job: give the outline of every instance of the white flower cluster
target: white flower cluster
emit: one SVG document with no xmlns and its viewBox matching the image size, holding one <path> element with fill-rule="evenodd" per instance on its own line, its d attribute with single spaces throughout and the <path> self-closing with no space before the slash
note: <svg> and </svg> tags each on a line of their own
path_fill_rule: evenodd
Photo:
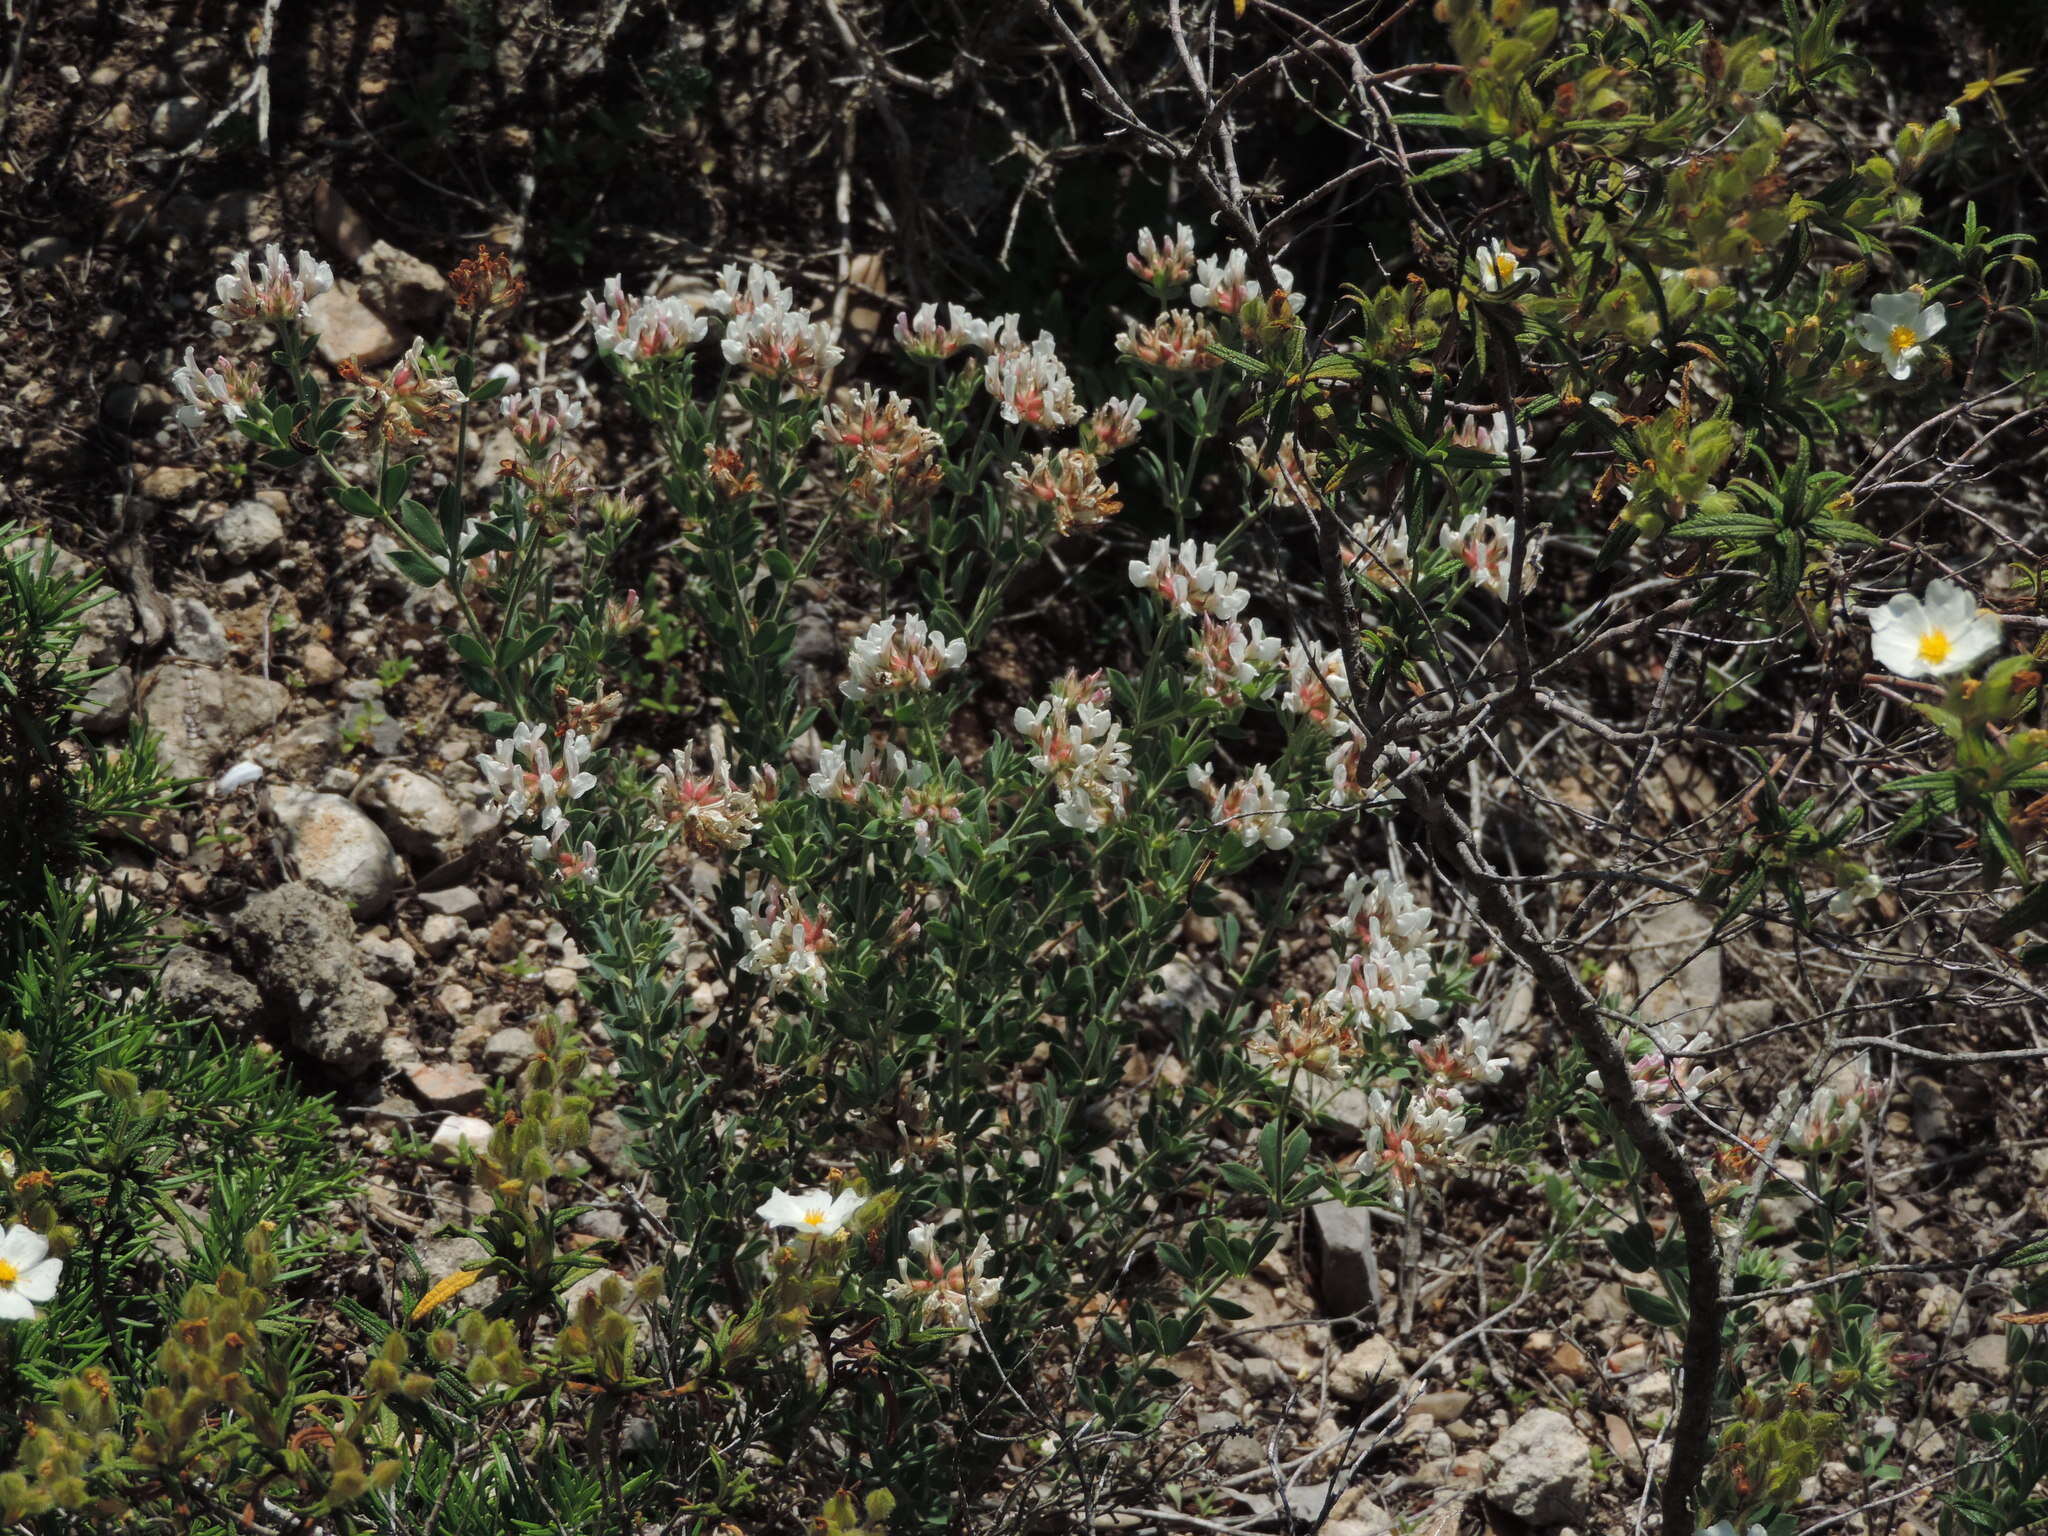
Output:
<svg viewBox="0 0 2048 1536">
<path fill-rule="evenodd" d="M 1250 594 L 1240 586 L 1235 575 L 1218 565 L 1216 545 L 1184 541 L 1176 552 L 1169 538 L 1154 539 L 1145 561 L 1130 560 L 1127 573 L 1133 586 L 1153 592 L 1187 618 L 1208 617 L 1225 622 L 1235 619 L 1249 602 Z"/>
<path fill-rule="evenodd" d="M 882 814 L 897 817 L 909 826 L 919 853 L 929 853 L 941 824 L 959 824 L 961 792 L 948 788 L 930 766 L 916 760 L 878 734 L 863 744 L 825 747 L 820 754 L 819 768 L 808 776 L 807 787 L 812 795 L 850 805 L 866 803 Z"/>
<path fill-rule="evenodd" d="M 948 359 L 968 343 L 972 332 L 982 324 L 958 304 L 948 302 L 946 323 L 940 323 L 937 304 L 927 301 L 914 313 L 900 312 L 895 323 L 894 332 L 898 344 L 908 356 L 922 361 L 936 363 Z"/>
<path fill-rule="evenodd" d="M 583 305 L 599 353 L 644 362 L 680 356 L 709 335 L 709 321 L 682 297 L 628 296 L 619 276 L 614 275 L 606 283 L 602 300 L 587 294 Z"/>
<path fill-rule="evenodd" d="M 1019 706 L 1014 715 L 1015 728 L 1034 746 L 1030 764 L 1058 790 L 1057 820 L 1079 831 L 1093 832 L 1123 817 L 1134 774 L 1130 766 L 1130 746 L 1121 739 L 1121 727 L 1106 707 L 1108 691 L 1101 686 L 1099 673 L 1084 678 L 1070 673 L 1036 709 Z"/>
<path fill-rule="evenodd" d="M 593 749 L 588 736 L 574 730 L 560 735 L 542 726 L 521 722 L 509 738 L 500 739 L 492 752 L 478 754 L 475 760 L 496 800 L 499 820 L 507 825 L 535 817 L 539 831 L 528 839 L 532 858 L 545 860 L 563 839 L 567 824 L 564 808 L 596 786 L 596 778 L 583 767 Z"/>
<path fill-rule="evenodd" d="M 1440 535 L 1440 546 L 1456 555 L 1468 568 L 1473 584 L 1505 600 L 1511 589 L 1510 572 L 1517 527 L 1514 519 L 1481 512 L 1468 513 L 1456 526 L 1446 525 Z M 1541 571 L 1541 530 L 1531 530 L 1527 537 L 1523 558 L 1522 593 L 1529 593 Z"/>
<path fill-rule="evenodd" d="M 810 394 L 822 387 L 824 375 L 844 359 L 836 325 L 827 320 L 812 320 L 792 292 L 760 264 L 751 264 L 744 274 L 733 264 L 722 269 L 718 286 L 699 309 L 680 297 L 628 296 L 616 276 L 607 283 L 603 297 L 586 296 L 585 309 L 599 352 L 640 363 L 679 356 L 709 336 L 710 314 L 725 321 L 721 350 L 726 363 Z"/>
<path fill-rule="evenodd" d="M 1457 1095 L 1428 1086 L 1397 1101 L 1378 1087 L 1368 1092 L 1364 1131 L 1367 1156 L 1388 1174 L 1397 1197 L 1408 1197 L 1426 1176 L 1448 1165 L 1455 1158 L 1456 1144 L 1464 1128 L 1463 1104 Z"/>
<path fill-rule="evenodd" d="M 1346 880 L 1344 915 L 1329 922 L 1334 933 L 1352 945 L 1333 986 L 1322 996 L 1326 1007 L 1356 1015 L 1375 1030 L 1409 1032 L 1436 1016 L 1441 1006 L 1426 993 L 1435 973 L 1429 947 L 1434 938 L 1430 911 L 1416 903 L 1404 882 L 1389 871 L 1380 871 L 1368 880 L 1355 873 Z"/>
<path fill-rule="evenodd" d="M 772 993 L 801 990 L 815 1002 L 823 999 L 829 988 L 830 974 L 823 957 L 835 947 L 835 938 L 829 927 L 830 911 L 821 907 L 815 915 L 807 913 L 800 900 L 792 894 L 766 889 L 756 892 L 749 905 L 730 908 L 733 922 L 748 950 L 740 959 L 741 968 L 766 980 Z"/>
<path fill-rule="evenodd" d="M 1703 1032 L 1686 1039 L 1666 1025 L 1652 1027 L 1648 1034 L 1636 1040 L 1637 1053 L 1630 1064 L 1629 1076 L 1637 1097 L 1652 1107 L 1652 1112 L 1658 1119 L 1668 1119 L 1719 1074 L 1718 1069 L 1701 1070 L 1690 1058 L 1710 1044 L 1710 1036 Z M 1598 1071 L 1590 1071 L 1585 1080 L 1588 1087 L 1598 1090 L 1602 1085 Z"/>
<path fill-rule="evenodd" d="M 1289 646 L 1286 657 L 1289 681 L 1281 707 L 1334 735 L 1344 732 L 1349 725 L 1339 706 L 1352 695 L 1348 674 L 1341 651 L 1300 645 Z"/>
<path fill-rule="evenodd" d="M 1462 1087 L 1469 1084 L 1494 1084 L 1500 1082 L 1509 1063 L 1507 1056 L 1494 1056 L 1499 1030 L 1488 1015 L 1459 1021 L 1457 1037 L 1445 1035 L 1429 1041 L 1411 1040 L 1410 1049 L 1430 1083 L 1441 1092 L 1462 1101 Z"/>
<path fill-rule="evenodd" d="M 1398 516 L 1355 525 L 1351 534 L 1357 549 L 1343 551 L 1346 565 L 1357 564 L 1364 581 L 1385 591 L 1397 591 L 1411 584 L 1414 577 L 1414 567 L 1406 523 Z"/>
<path fill-rule="evenodd" d="M 710 772 L 699 773 L 686 749 L 674 749 L 670 762 L 657 767 L 648 825 L 650 830 L 673 829 L 687 848 L 708 855 L 746 848 L 759 824 L 759 808 L 756 796 L 735 786 L 721 745 L 715 736 L 710 751 Z"/>
<path fill-rule="evenodd" d="M 888 1286 L 889 1297 L 919 1304 L 924 1327 L 966 1328 L 972 1320 L 986 1319 L 1001 1296 L 1002 1279 L 985 1273 L 995 1251 L 985 1235 L 978 1238 L 963 1262 L 949 1266 L 938 1256 L 935 1225 L 927 1223 L 914 1226 L 908 1235 L 909 1246 L 922 1262 L 923 1273 L 912 1277 L 908 1258 L 899 1261 L 899 1279 Z"/>
<path fill-rule="evenodd" d="M 1420 751 L 1384 748 L 1374 763 L 1366 735 L 1356 724 L 1347 720 L 1340 723 L 1337 741 L 1324 761 L 1332 780 L 1332 806 L 1389 804 L 1406 798 L 1400 788 L 1392 782 L 1397 775 L 1420 760 Z"/>
<path fill-rule="evenodd" d="M 1503 461 L 1507 460 L 1510 435 L 1505 411 L 1495 411 L 1488 426 L 1477 416 L 1469 417 L 1451 432 L 1449 441 L 1454 446 L 1489 455 Z M 1523 430 L 1517 440 L 1517 458 L 1525 463 L 1535 458 L 1535 448 Z"/>
<path fill-rule="evenodd" d="M 849 678 L 841 684 L 841 694 L 852 700 L 930 690 L 940 675 L 963 664 L 967 653 L 964 639 L 948 639 L 941 633 L 930 630 L 922 616 L 908 612 L 893 620 L 877 620 L 853 646 L 848 657 Z"/>
<path fill-rule="evenodd" d="M 1221 262 L 1203 257 L 1195 263 L 1196 280 L 1189 288 L 1190 301 L 1199 309 L 1208 309 L 1235 317 L 1247 302 L 1261 297 L 1262 284 L 1248 276 L 1248 255 L 1240 249 L 1230 248 Z M 1275 265 L 1272 270 L 1281 290 L 1293 290 L 1292 276 L 1287 269 Z"/>
<path fill-rule="evenodd" d="M 1267 766 L 1258 764 L 1245 777 L 1220 792 L 1214 785 L 1212 768 L 1204 763 L 1188 768 L 1188 784 L 1209 802 L 1211 823 L 1236 836 L 1245 847 L 1263 846 L 1276 852 L 1292 844 L 1294 833 L 1286 822 L 1290 798 L 1288 792 L 1275 786 Z"/>
<path fill-rule="evenodd" d="M 1075 386 L 1063 362 L 1058 358 L 1053 337 L 1045 330 L 1029 345 L 1022 344 L 1017 331 L 1017 318 L 1013 315 L 998 323 L 998 327 L 981 332 L 990 347 L 985 373 L 985 389 L 999 404 L 1003 419 L 1014 425 L 1030 425 L 1046 431 L 1076 425 L 1087 414 L 1076 398 Z"/>
<path fill-rule="evenodd" d="M 585 418 L 583 401 L 571 398 L 559 388 L 553 391 L 553 408 L 548 407 L 543 389 L 535 388 L 525 393 L 508 393 L 500 399 L 500 411 L 511 434 L 529 459 L 537 459 L 545 455 L 565 430 L 572 431 L 581 426 Z"/>
<path fill-rule="evenodd" d="M 1312 511 L 1321 509 L 1324 503 L 1320 488 L 1321 476 L 1320 456 L 1313 451 L 1301 449 L 1293 432 L 1281 436 L 1270 461 L 1264 456 L 1260 443 L 1249 437 L 1241 438 L 1237 444 L 1240 455 L 1270 489 L 1276 504 Z"/>
<path fill-rule="evenodd" d="M 294 264 L 288 264 L 281 245 L 267 245 L 264 261 L 252 267 L 248 253 L 237 253 L 229 272 L 218 277 L 215 287 L 217 303 L 207 311 L 214 317 L 216 333 L 226 334 L 238 325 L 305 324 L 310 321 L 310 301 L 334 287 L 332 268 L 303 250 L 297 251 Z"/>
<path fill-rule="evenodd" d="M 1155 236 L 1151 230 L 1141 230 L 1136 238 L 1136 251 L 1126 255 L 1127 265 L 1136 277 L 1164 297 L 1187 282 L 1195 269 L 1194 235 L 1190 226 L 1181 223 L 1170 236 Z"/>
<path fill-rule="evenodd" d="M 217 409 L 225 420 L 231 423 L 248 415 L 249 404 L 262 398 L 262 379 L 257 367 L 221 354 L 210 367 L 197 364 L 194 347 L 186 348 L 184 364 L 173 372 L 172 383 L 186 403 L 176 408 L 175 417 L 188 431 L 196 432 L 209 410 Z"/>
<path fill-rule="evenodd" d="M 1242 622 L 1235 619 L 1220 623 L 1204 614 L 1199 636 L 1187 655 L 1196 668 L 1191 682 L 1204 696 L 1233 707 L 1244 702 L 1244 690 L 1257 686 L 1272 671 L 1284 652 L 1281 639 L 1265 635 L 1261 621 L 1255 618 Z"/>
<path fill-rule="evenodd" d="M 1792 1146 L 1809 1150 L 1829 1149 L 1847 1143 L 1867 1117 L 1883 1105 L 1884 1086 L 1872 1075 L 1867 1054 L 1850 1061 L 1822 1086 L 1787 1131 L 1787 1140 Z"/>
</svg>

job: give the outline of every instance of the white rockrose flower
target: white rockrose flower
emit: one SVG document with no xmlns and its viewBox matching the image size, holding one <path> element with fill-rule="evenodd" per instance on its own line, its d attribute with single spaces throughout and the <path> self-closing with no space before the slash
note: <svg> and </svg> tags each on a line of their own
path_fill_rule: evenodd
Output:
<svg viewBox="0 0 2048 1536">
<path fill-rule="evenodd" d="M 2002 627 L 1998 617 L 1979 607 L 1973 594 L 1949 581 L 1938 578 L 1930 583 L 1921 599 L 1902 593 L 1891 598 L 1883 607 L 1865 611 L 1872 628 L 1872 651 L 1877 662 L 1902 678 L 1945 677 L 1965 671 L 2001 644 Z"/>
<path fill-rule="evenodd" d="M 51 1301 L 56 1293 L 64 1261 L 50 1256 L 47 1238 L 27 1227 L 15 1224 L 0 1239 L 0 1321 L 27 1321 L 36 1318 L 36 1305 Z"/>
<path fill-rule="evenodd" d="M 1914 363 L 1922 354 L 1925 342 L 1945 327 L 1945 307 L 1940 303 L 1922 306 L 1918 294 L 1908 291 L 1873 296 L 1870 310 L 1854 319 L 1856 340 L 1865 350 L 1880 355 L 1890 376 L 1900 381 L 1910 377 Z"/>
<path fill-rule="evenodd" d="M 1481 288 L 1488 292 L 1501 292 L 1512 286 L 1521 274 L 1521 263 L 1502 241 L 1495 239 L 1481 245 L 1475 253 L 1474 262 Z"/>
<path fill-rule="evenodd" d="M 850 1188 L 842 1189 L 835 1195 L 823 1188 L 788 1194 L 778 1187 L 756 1212 L 757 1217 L 772 1227 L 790 1229 L 803 1241 L 817 1241 L 837 1236 L 855 1212 L 866 1203 L 866 1197 Z"/>
</svg>

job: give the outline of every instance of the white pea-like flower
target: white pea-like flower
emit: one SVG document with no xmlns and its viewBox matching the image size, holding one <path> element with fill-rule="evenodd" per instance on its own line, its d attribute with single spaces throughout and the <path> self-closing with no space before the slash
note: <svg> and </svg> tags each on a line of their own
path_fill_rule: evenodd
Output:
<svg viewBox="0 0 2048 1536">
<path fill-rule="evenodd" d="M 925 1327 L 965 1328 L 971 1320 L 985 1320 L 1001 1296 L 1002 1279 L 984 1272 L 995 1251 L 986 1236 L 979 1237 L 962 1263 L 947 1265 L 937 1252 L 936 1229 L 929 1223 L 913 1226 L 908 1236 L 909 1246 L 918 1257 L 923 1273 L 913 1276 L 908 1258 L 899 1261 L 899 1279 L 888 1286 L 889 1297 L 919 1303 Z"/>
<path fill-rule="evenodd" d="M 929 691 L 939 676 L 964 664 L 967 653 L 965 639 L 950 639 L 930 628 L 921 616 L 909 612 L 893 620 L 877 620 L 853 646 L 848 658 L 849 678 L 840 685 L 842 694 L 852 700 Z"/>
<path fill-rule="evenodd" d="M 1210 309 L 1225 315 L 1236 315 L 1247 302 L 1259 298 L 1263 290 L 1260 282 L 1248 276 L 1248 257 L 1241 249 L 1232 248 L 1221 262 L 1205 258 L 1196 263 L 1197 281 L 1190 286 L 1189 300 L 1197 309 Z M 1281 290 L 1291 290 L 1293 286 L 1291 272 L 1275 265 L 1272 270 Z"/>
<path fill-rule="evenodd" d="M 829 926 L 830 911 L 822 907 L 812 915 L 794 894 L 764 890 L 756 893 L 750 905 L 731 907 L 732 920 L 747 948 L 740 960 L 741 969 L 763 977 L 773 992 L 802 990 L 814 1001 L 822 1001 L 830 987 L 830 974 L 823 957 L 836 947 L 836 939 Z"/>
<path fill-rule="evenodd" d="M 0 1236 L 0 1321 L 29 1321 L 37 1317 L 36 1306 L 54 1299 L 63 1267 L 63 1260 L 50 1256 L 48 1240 L 41 1234 L 17 1223 Z"/>
<path fill-rule="evenodd" d="M 866 1202 L 866 1197 L 851 1188 L 841 1189 L 836 1195 L 823 1188 L 788 1194 L 778 1187 L 754 1214 L 771 1227 L 792 1230 L 801 1241 L 814 1242 L 838 1236 L 849 1220 Z"/>
<path fill-rule="evenodd" d="M 1170 236 L 1156 236 L 1151 230 L 1141 230 L 1136 238 L 1136 251 L 1126 255 L 1127 265 L 1136 277 L 1162 295 L 1185 283 L 1195 266 L 1194 235 L 1189 225 L 1179 224 Z"/>
<path fill-rule="evenodd" d="M 1517 527 L 1514 519 L 1473 511 L 1454 526 L 1446 525 L 1440 533 L 1440 546 L 1455 555 L 1468 567 L 1473 584 L 1504 600 L 1510 595 L 1512 559 Z M 1541 530 L 1531 530 L 1526 539 L 1522 562 L 1522 592 L 1527 595 L 1541 571 Z"/>
<path fill-rule="evenodd" d="M 215 320 L 215 331 L 224 334 L 237 325 L 302 324 L 310 320 L 309 302 L 334 286 L 331 268 L 304 250 L 297 251 L 294 262 L 288 264 L 282 247 L 274 243 L 266 246 L 265 260 L 252 266 L 248 253 L 237 253 L 229 272 L 217 278 L 215 289 L 218 302 L 208 310 Z"/>
<path fill-rule="evenodd" d="M 1877 662 L 1902 678 L 1945 677 L 1965 671 L 2001 645 L 2002 627 L 1998 617 L 1979 607 L 1972 593 L 1945 579 L 1935 579 L 1919 599 L 1901 592 L 1881 607 L 1865 611 L 1872 630 L 1872 651 Z"/>
<path fill-rule="evenodd" d="M 1287 822 L 1290 800 L 1289 792 L 1276 786 L 1266 765 L 1257 765 L 1243 778 L 1220 792 L 1213 783 L 1213 770 L 1205 763 L 1188 768 L 1188 785 L 1209 800 L 1211 823 L 1235 836 L 1246 847 L 1262 846 L 1275 852 L 1291 845 L 1295 835 Z"/>
<path fill-rule="evenodd" d="M 1043 331 L 1029 346 L 1001 346 L 989 356 L 985 374 L 986 391 L 998 402 L 1003 418 L 1012 424 L 1028 425 L 1049 431 L 1078 424 L 1086 414 L 1076 398 L 1074 384 L 1063 362 L 1057 357 L 1052 334 Z M 1013 330 L 1016 317 L 1007 317 Z"/>
<path fill-rule="evenodd" d="M 194 347 L 186 348 L 184 364 L 173 372 L 172 383 L 185 402 L 175 409 L 176 420 L 189 431 L 196 432 L 209 411 L 216 410 L 230 423 L 248 416 L 250 403 L 262 399 L 261 375 L 254 366 L 221 354 L 210 367 L 197 364 Z"/>
<path fill-rule="evenodd" d="M 1234 574 L 1219 566 L 1216 545 L 1185 541 L 1175 550 L 1169 538 L 1154 539 L 1145 560 L 1131 560 L 1127 569 L 1132 585 L 1150 591 L 1188 618 L 1207 616 L 1224 623 L 1235 619 L 1249 602 L 1250 593 L 1240 587 Z"/>
<path fill-rule="evenodd" d="M 1854 319 L 1856 342 L 1867 351 L 1880 355 L 1890 376 L 1900 381 L 1910 377 L 1915 362 L 1921 357 L 1926 342 L 1945 327 L 1945 307 L 1939 302 L 1923 306 L 1917 293 L 1906 291 L 1873 296 L 1869 310 Z"/>
</svg>

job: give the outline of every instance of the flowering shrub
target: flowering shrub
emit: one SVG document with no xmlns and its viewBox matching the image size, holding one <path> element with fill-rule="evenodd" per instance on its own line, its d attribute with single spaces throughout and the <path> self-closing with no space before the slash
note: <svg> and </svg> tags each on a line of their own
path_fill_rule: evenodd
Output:
<svg viewBox="0 0 2048 1536">
<path fill-rule="evenodd" d="M 139 1398 L 46 1360 L 23 1372 L 44 1408 L 0 1497 L 11 1515 L 225 1490 L 294 1516 L 379 1500 L 392 1528 L 503 1530 L 508 1507 L 604 1529 L 821 1509 L 823 1529 L 1110 1521 L 1197 1343 L 1248 1314 L 1234 1295 L 1311 1207 L 1375 1206 L 1401 1229 L 1392 1316 L 1413 1326 L 1425 1234 L 1479 1172 L 1542 1190 L 1556 1249 L 1585 1239 L 1614 1262 L 1631 1314 L 1669 1346 L 1676 1395 L 1654 1477 L 1665 1530 L 1791 1528 L 1809 1476 L 1841 1457 L 1896 1475 L 1878 1420 L 1900 1385 L 1855 1154 L 1914 1041 L 1851 1033 L 1862 987 L 1966 852 L 2004 940 L 2048 921 L 2033 858 L 2048 770 L 2034 655 L 2014 650 L 1965 534 L 1942 543 L 1900 507 L 2044 409 L 2031 335 L 2048 303 L 2019 237 L 1921 231 L 1911 182 L 1956 143 L 1959 111 L 1862 166 L 1791 151 L 1790 122 L 1834 103 L 1847 73 L 1830 6 L 1785 34 L 1718 41 L 1620 10 L 1584 25 L 1518 0 L 1441 0 L 1453 63 L 1438 113 L 1365 105 L 1387 134 L 1439 136 L 1427 165 L 1392 157 L 1416 249 L 1373 285 L 1305 293 L 1229 177 L 1220 250 L 1187 225 L 1136 234 L 1113 381 L 1079 368 L 1070 338 L 928 302 L 895 320 L 896 385 L 847 384 L 841 330 L 766 266 L 725 267 L 695 301 L 606 283 L 584 303 L 596 364 L 660 452 L 653 504 L 604 490 L 576 448 L 584 407 L 486 368 L 478 343 L 521 298 L 510 260 L 486 249 L 452 276 L 463 332 L 446 351 L 417 341 L 385 376 L 317 369 L 307 306 L 332 277 L 307 255 L 236 264 L 212 309 L 228 351 L 176 374 L 188 427 L 231 430 L 270 472 L 304 471 L 385 538 L 390 566 L 447 601 L 449 648 L 495 745 L 478 756 L 508 864 L 576 933 L 615 1084 L 553 1030 L 474 1159 L 488 1197 L 474 1267 L 426 1277 L 403 1319 L 361 1323 L 376 1359 L 322 1419 L 325 1453 L 254 1471 L 319 1395 L 265 1329 L 279 1262 L 252 1200 L 236 1263 L 195 1278 Z M 1780 941 L 1854 979 L 1785 1026 L 1818 1031 L 1782 1094 L 1758 1093 L 1723 1026 L 1591 962 L 1651 896 L 1704 913 L 1696 954 Z M 625 1108 L 668 1241 L 630 1282 L 580 1252 L 559 1186 L 605 1093 Z M 646 612 L 627 565 L 651 547 L 670 560 L 712 706 L 691 727 L 649 726 L 622 689 Z M 2039 1440 L 2012 1404 L 1971 1424 L 1987 1451 L 1954 1495 L 1972 1529 L 2015 1530 L 2038 1512 Z M 27 1204 L 0 1244 L 0 1312 L 63 1298 L 78 1259 L 58 1207 Z M 801 610 L 828 575 L 861 606 L 828 679 L 797 658 Z M 1646 809 L 1653 773 L 1678 752 L 1713 765 L 1726 803 L 1689 821 Z M 530 1500 L 491 1458 L 560 1435 L 580 1448 Z M 1100 623 L 1081 643 L 1013 645 L 1070 584 Z M 2038 945 L 1970 962 L 1984 995 L 2014 1006 Z M 518 448 L 485 493 L 470 473 L 486 411 Z M 1220 987 L 1175 988 L 1175 949 L 1209 930 Z M 1766 1306 L 1803 1296 L 1822 1326 L 1766 1349 Z M 162 1092 L 118 1076 L 101 1084 L 140 1128 L 168 1114 Z M 1760 1202 L 1797 1198 L 1793 1250 L 1758 1244 Z M 1469 180 L 1499 224 L 1461 228 L 1434 199 Z M 1561 741 L 1575 754 L 1570 794 L 1530 766 Z M 2010 1355 L 2027 1388 L 2048 1370 L 2019 1321 Z M 2015 1241 L 1983 1259 L 2013 1274 L 2044 1256 Z M 1979 370 L 1993 348 L 2013 358 L 1994 404 Z"/>
</svg>

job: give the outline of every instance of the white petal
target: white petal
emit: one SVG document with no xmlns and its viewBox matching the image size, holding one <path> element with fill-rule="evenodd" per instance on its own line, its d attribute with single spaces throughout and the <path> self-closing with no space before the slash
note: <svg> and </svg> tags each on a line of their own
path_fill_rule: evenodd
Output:
<svg viewBox="0 0 2048 1536">
<path fill-rule="evenodd" d="M 0 1321 L 31 1320 L 35 1315 L 34 1306 L 13 1287 L 0 1287 Z"/>
<path fill-rule="evenodd" d="M 1916 324 L 1917 333 L 1924 340 L 1938 333 L 1944 328 L 1946 319 L 1944 305 L 1938 302 L 1929 306 L 1922 314 Z"/>
<path fill-rule="evenodd" d="M 48 1242 L 42 1235 L 24 1226 L 18 1224 L 9 1228 L 4 1237 L 0 1237 L 0 1259 L 14 1267 L 17 1272 L 26 1272 L 41 1262 L 48 1253 Z"/>
<path fill-rule="evenodd" d="M 22 1274 L 13 1288 L 30 1303 L 46 1303 L 54 1298 L 63 1266 L 61 1260 L 49 1259 Z"/>
</svg>

